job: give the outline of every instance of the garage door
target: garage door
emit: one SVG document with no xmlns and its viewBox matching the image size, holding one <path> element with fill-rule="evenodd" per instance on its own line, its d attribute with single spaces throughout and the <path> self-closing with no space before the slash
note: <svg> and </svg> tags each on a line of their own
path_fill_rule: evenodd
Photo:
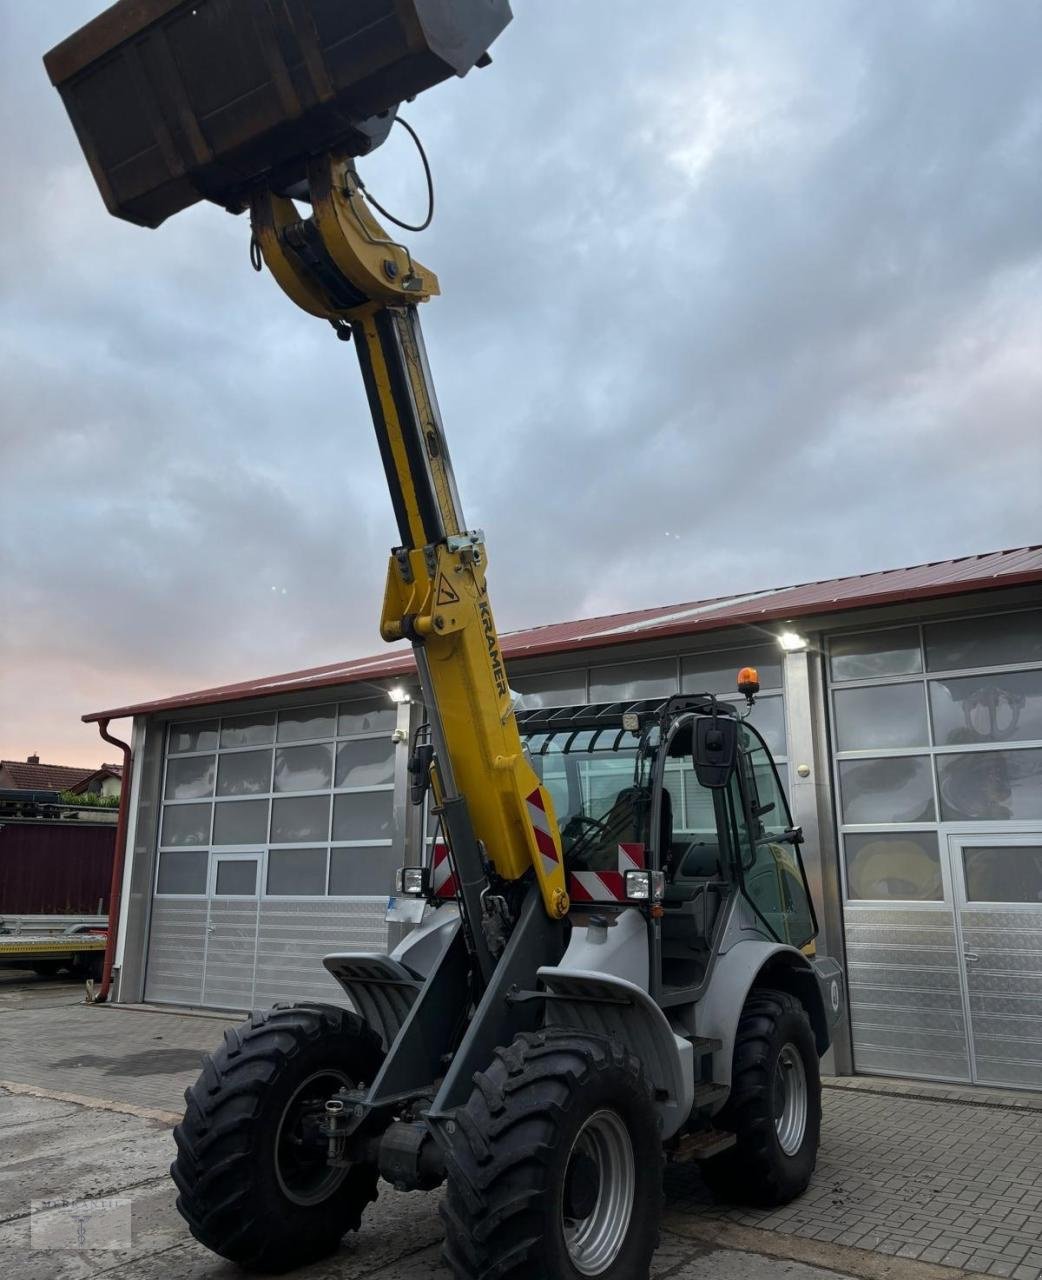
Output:
<svg viewBox="0 0 1042 1280">
<path fill-rule="evenodd" d="M 175 724 L 168 730 L 158 853 L 145 979 L 146 1001 L 239 1009 L 295 998 L 340 999 L 340 989 L 321 967 L 321 957 L 337 949 L 384 950 L 386 943 L 385 909 L 394 869 L 404 860 L 392 819 L 396 709 L 382 698 Z"/>
<path fill-rule="evenodd" d="M 862 1071 L 1042 1088 L 1042 884 L 1035 873 L 1042 832 L 1042 612 L 1037 609 L 892 627 L 830 638 L 828 649 L 831 723 L 840 835 L 854 1061 Z"/>
</svg>

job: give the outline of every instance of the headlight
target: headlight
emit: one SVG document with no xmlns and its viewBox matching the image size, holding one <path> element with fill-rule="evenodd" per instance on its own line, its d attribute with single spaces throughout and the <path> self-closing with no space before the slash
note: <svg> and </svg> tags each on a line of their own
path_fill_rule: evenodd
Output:
<svg viewBox="0 0 1042 1280">
<path fill-rule="evenodd" d="M 627 870 L 625 878 L 625 892 L 627 900 L 641 902 L 661 903 L 664 897 L 665 887 L 665 875 L 662 870 Z"/>
</svg>

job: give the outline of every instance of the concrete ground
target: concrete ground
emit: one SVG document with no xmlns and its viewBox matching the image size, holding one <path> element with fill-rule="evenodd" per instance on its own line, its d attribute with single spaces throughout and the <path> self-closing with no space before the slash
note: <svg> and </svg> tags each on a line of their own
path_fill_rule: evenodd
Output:
<svg viewBox="0 0 1042 1280">
<path fill-rule="evenodd" d="M 758 1212 L 713 1203 L 691 1165 L 668 1170 L 665 1229 L 653 1274 L 659 1280 L 740 1280 L 779 1275 L 795 1280 L 942 1280 L 967 1272 L 1042 1280 L 1042 1096 L 861 1079 L 826 1086 L 822 1147 L 815 1181 L 800 1201 L 775 1212 Z M 170 1130 L 180 1113 L 182 1091 L 196 1076 L 200 1052 L 216 1044 L 226 1017 L 83 1005 L 79 985 L 0 970 L 0 1274 L 16 1280 L 75 1280 L 102 1275 L 117 1280 L 170 1274 L 192 1280 L 227 1280 L 242 1274 L 192 1241 L 176 1211 L 167 1168 L 174 1152 Z M 335 1259 L 297 1273 L 304 1280 L 402 1280 L 449 1275 L 439 1264 L 438 1194 L 401 1195 L 382 1184 L 380 1198 Z M 132 1199 L 132 1244 L 119 1250 L 31 1249 L 31 1201 L 40 1199 L 91 1200 L 113 1197 Z"/>
</svg>

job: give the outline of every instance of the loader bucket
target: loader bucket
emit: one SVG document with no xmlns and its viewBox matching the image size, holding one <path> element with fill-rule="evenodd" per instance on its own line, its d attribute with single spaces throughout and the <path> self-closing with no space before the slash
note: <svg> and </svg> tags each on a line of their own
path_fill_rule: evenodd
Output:
<svg viewBox="0 0 1042 1280">
<path fill-rule="evenodd" d="M 510 0 L 120 0 L 48 53 L 44 60 L 51 82 L 58 88 L 110 213 L 148 228 L 204 198 L 237 212 L 245 207 L 250 189 L 261 182 L 285 189 L 303 177 L 307 157 L 336 147 L 361 156 L 383 141 L 399 103 L 475 66 L 511 19 Z"/>
</svg>

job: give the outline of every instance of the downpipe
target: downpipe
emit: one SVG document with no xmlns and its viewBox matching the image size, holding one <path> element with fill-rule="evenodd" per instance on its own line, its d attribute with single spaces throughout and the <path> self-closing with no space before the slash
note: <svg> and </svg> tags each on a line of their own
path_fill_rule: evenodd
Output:
<svg viewBox="0 0 1042 1280">
<path fill-rule="evenodd" d="M 101 719 L 98 724 L 101 738 L 122 751 L 122 773 L 120 799 L 118 810 L 112 873 L 110 887 L 107 935 L 100 986 L 94 993 L 88 985 L 87 1003 L 106 1003 L 110 991 L 121 903 L 121 897 L 126 851 L 126 839 L 132 779 L 132 750 L 129 744 L 108 733 L 109 719 Z"/>
</svg>

